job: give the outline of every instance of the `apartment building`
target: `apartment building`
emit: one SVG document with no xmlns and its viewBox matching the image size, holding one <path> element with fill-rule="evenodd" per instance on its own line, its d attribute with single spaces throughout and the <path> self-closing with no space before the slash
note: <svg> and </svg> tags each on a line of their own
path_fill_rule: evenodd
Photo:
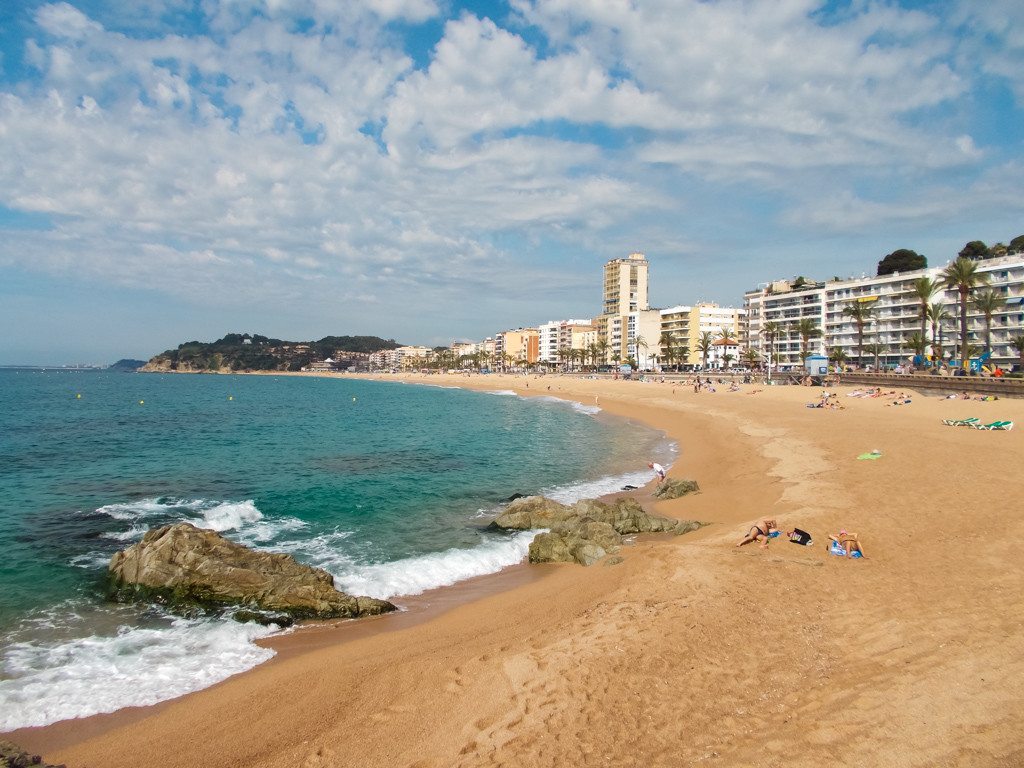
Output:
<svg viewBox="0 0 1024 768">
<path fill-rule="evenodd" d="M 794 281 L 780 280 L 768 283 L 744 294 L 744 321 L 740 341 L 744 347 L 758 351 L 766 362 L 772 355 L 780 366 L 802 366 L 802 341 L 796 329 L 801 320 L 810 319 L 819 330 L 825 328 L 825 283 L 799 279 Z M 809 340 L 808 354 L 823 354 L 829 340 L 823 335 Z M 769 336 L 766 327 L 775 328 L 773 350 L 768 350 Z"/>
<path fill-rule="evenodd" d="M 914 282 L 923 276 L 939 282 L 947 265 L 888 275 L 828 282 L 824 292 L 825 312 L 824 327 L 826 343 L 830 350 L 841 349 L 848 360 L 856 364 L 874 364 L 873 346 L 879 345 L 879 364 L 891 367 L 908 361 L 913 354 L 910 337 L 921 332 L 921 302 L 914 292 Z M 1019 360 L 1019 354 L 1010 345 L 1011 339 L 1024 333 L 1024 255 L 1015 255 L 977 261 L 977 271 L 986 279 L 986 284 L 973 290 L 972 296 L 983 290 L 991 290 L 1004 299 L 1004 304 L 993 313 L 991 328 L 991 362 L 1007 368 Z M 925 334 L 929 354 L 950 360 L 956 351 L 959 338 L 959 294 L 956 289 L 943 286 L 931 297 L 931 303 L 939 303 L 945 308 L 947 318 L 938 324 L 933 335 L 930 323 L 926 323 Z M 979 353 L 985 344 L 985 322 L 983 313 L 968 302 L 968 341 Z M 873 348 L 858 361 L 858 335 L 856 322 L 843 310 L 856 303 L 869 307 L 867 321 L 864 325 L 864 345 Z"/>
<path fill-rule="evenodd" d="M 535 328 L 520 328 L 496 333 L 494 339 L 495 361 L 511 361 L 513 365 L 523 360 L 526 364 L 532 364 L 537 362 L 539 358 L 539 331 Z"/>
<path fill-rule="evenodd" d="M 538 359 L 542 362 L 553 364 L 561 362 L 559 355 L 559 349 L 585 349 L 584 340 L 587 333 L 593 334 L 595 330 L 592 322 L 588 319 L 567 319 L 551 321 L 538 326 Z"/>
<path fill-rule="evenodd" d="M 624 259 L 612 259 L 604 265 L 602 317 L 598 326 L 609 346 L 608 355 L 611 360 L 623 360 L 635 356 L 636 350 L 634 343 L 637 326 L 644 323 L 639 314 L 650 309 L 648 299 L 649 265 L 643 253 L 632 253 Z"/>
<path fill-rule="evenodd" d="M 673 349 L 680 350 L 685 347 L 688 351 L 687 356 L 673 362 L 695 364 L 701 362 L 702 358 L 698 345 L 702 333 L 711 333 L 716 340 L 721 337 L 722 331 L 726 332 L 732 340 L 738 342 L 741 329 L 741 318 L 745 315 L 744 310 L 731 307 L 722 307 L 712 302 L 701 302 L 695 305 L 679 305 L 660 310 L 660 326 L 658 334 L 654 337 L 660 358 L 664 360 L 667 356 L 667 351 L 661 343 L 661 338 L 666 334 L 671 338 Z"/>
<path fill-rule="evenodd" d="M 823 335 L 811 341 L 810 354 L 821 354 L 841 350 L 847 360 L 858 365 L 874 364 L 874 346 L 878 345 L 878 363 L 890 367 L 907 362 L 913 354 L 910 338 L 921 331 L 921 302 L 912 289 L 916 280 L 925 276 L 939 283 L 946 265 L 881 276 L 868 276 L 797 285 L 783 279 L 744 293 L 744 303 L 747 314 L 742 339 L 744 346 L 757 350 L 767 359 L 768 353 L 765 325 L 773 321 L 780 329 L 776 336 L 774 353 L 780 365 L 801 365 L 801 340 L 794 327 L 802 319 L 811 318 Z M 1016 254 L 978 261 L 978 271 L 988 282 L 971 293 L 991 289 L 1006 302 L 993 314 L 991 327 L 992 347 L 991 362 L 1007 368 L 1019 359 L 1019 355 L 1010 345 L 1011 339 L 1024 333 L 1024 256 Z M 952 359 L 959 337 L 959 295 L 956 289 L 941 286 L 930 300 L 945 307 L 947 317 L 932 330 L 931 324 L 925 324 L 929 355 Z M 968 342 L 978 349 L 984 346 L 985 323 L 983 313 L 968 303 Z M 858 361 L 858 330 L 856 322 L 846 310 L 856 303 L 867 307 L 863 343 L 867 350 Z"/>
</svg>

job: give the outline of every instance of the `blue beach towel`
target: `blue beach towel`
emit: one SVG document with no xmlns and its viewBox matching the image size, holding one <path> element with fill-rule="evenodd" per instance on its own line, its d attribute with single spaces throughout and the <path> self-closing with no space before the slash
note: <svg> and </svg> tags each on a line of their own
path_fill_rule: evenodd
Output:
<svg viewBox="0 0 1024 768">
<path fill-rule="evenodd" d="M 838 542 L 832 541 L 829 549 L 829 553 L 834 555 L 846 557 L 846 553 L 845 549 Z M 863 557 L 860 551 L 856 551 L 852 553 L 851 557 L 856 558 Z"/>
</svg>

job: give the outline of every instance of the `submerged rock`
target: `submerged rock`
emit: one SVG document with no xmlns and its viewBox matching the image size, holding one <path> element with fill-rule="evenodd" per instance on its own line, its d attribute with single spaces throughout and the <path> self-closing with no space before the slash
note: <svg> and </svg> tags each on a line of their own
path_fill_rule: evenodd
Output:
<svg viewBox="0 0 1024 768">
<path fill-rule="evenodd" d="M 235 614 L 240 620 L 271 620 L 275 613 L 294 619 L 352 618 L 394 611 L 396 607 L 388 601 L 351 596 L 335 589 L 332 575 L 323 570 L 297 563 L 290 555 L 257 552 L 228 540 L 211 530 L 199 529 L 187 522 L 149 530 L 138 543 L 114 554 L 109 565 L 113 598 L 120 600 L 137 599 L 158 600 L 177 610 L 210 609 L 235 604 L 246 609 Z"/>
<path fill-rule="evenodd" d="M 690 493 L 699 492 L 699 487 L 696 481 L 692 480 L 678 479 L 664 479 L 656 488 L 652 493 L 656 498 L 663 499 L 672 499 L 681 497 Z"/>
</svg>

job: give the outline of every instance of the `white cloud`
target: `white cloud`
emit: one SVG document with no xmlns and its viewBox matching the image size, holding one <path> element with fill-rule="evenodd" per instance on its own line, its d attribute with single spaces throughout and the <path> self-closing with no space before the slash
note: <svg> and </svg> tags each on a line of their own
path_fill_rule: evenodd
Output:
<svg viewBox="0 0 1024 768">
<path fill-rule="evenodd" d="M 411 312 L 444 298 L 466 309 L 509 286 L 556 280 L 566 290 L 583 290 L 565 254 L 598 262 L 629 248 L 660 249 L 666 259 L 708 249 L 712 200 L 763 217 L 748 228 L 844 232 L 876 222 L 917 221 L 964 212 L 936 174 L 952 174 L 996 210 L 1019 211 L 1012 197 L 981 184 L 995 153 L 960 113 L 978 77 L 1018 78 L 1005 67 L 1021 50 L 1019 28 L 984 10 L 964 10 L 959 21 L 882 3 L 857 3 L 825 19 L 825 5 L 814 0 L 606 3 L 589 0 L 516 1 L 514 18 L 505 24 L 464 13 L 448 19 L 427 67 L 417 69 L 390 22 L 414 24 L 442 13 L 434 0 L 267 0 L 245 3 L 204 0 L 208 35 L 166 27 L 186 7 L 178 0 L 146 0 L 152 17 L 111 7 L 92 19 L 68 2 L 42 6 L 24 56 L 40 77 L 0 88 L 0 205 L 54 216 L 52 233 L 18 233 L 0 247 L 0 262 L 54 274 L 73 273 L 132 287 L 150 284 L 182 299 L 211 301 L 231 285 L 231 302 L 276 301 L 312 305 L 375 300 L 382 311 Z M 952 30 L 959 23 L 1002 41 L 977 70 Z M 536 273 L 503 266 L 523 248 L 538 265 Z"/>
</svg>

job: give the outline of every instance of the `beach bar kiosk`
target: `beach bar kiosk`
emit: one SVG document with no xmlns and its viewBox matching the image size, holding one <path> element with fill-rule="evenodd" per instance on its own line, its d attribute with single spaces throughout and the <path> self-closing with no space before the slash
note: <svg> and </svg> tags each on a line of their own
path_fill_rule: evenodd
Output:
<svg viewBox="0 0 1024 768">
<path fill-rule="evenodd" d="M 806 358 L 805 363 L 805 369 L 806 375 L 813 377 L 822 377 L 828 375 L 828 358 L 820 355 L 813 355 Z"/>
</svg>

